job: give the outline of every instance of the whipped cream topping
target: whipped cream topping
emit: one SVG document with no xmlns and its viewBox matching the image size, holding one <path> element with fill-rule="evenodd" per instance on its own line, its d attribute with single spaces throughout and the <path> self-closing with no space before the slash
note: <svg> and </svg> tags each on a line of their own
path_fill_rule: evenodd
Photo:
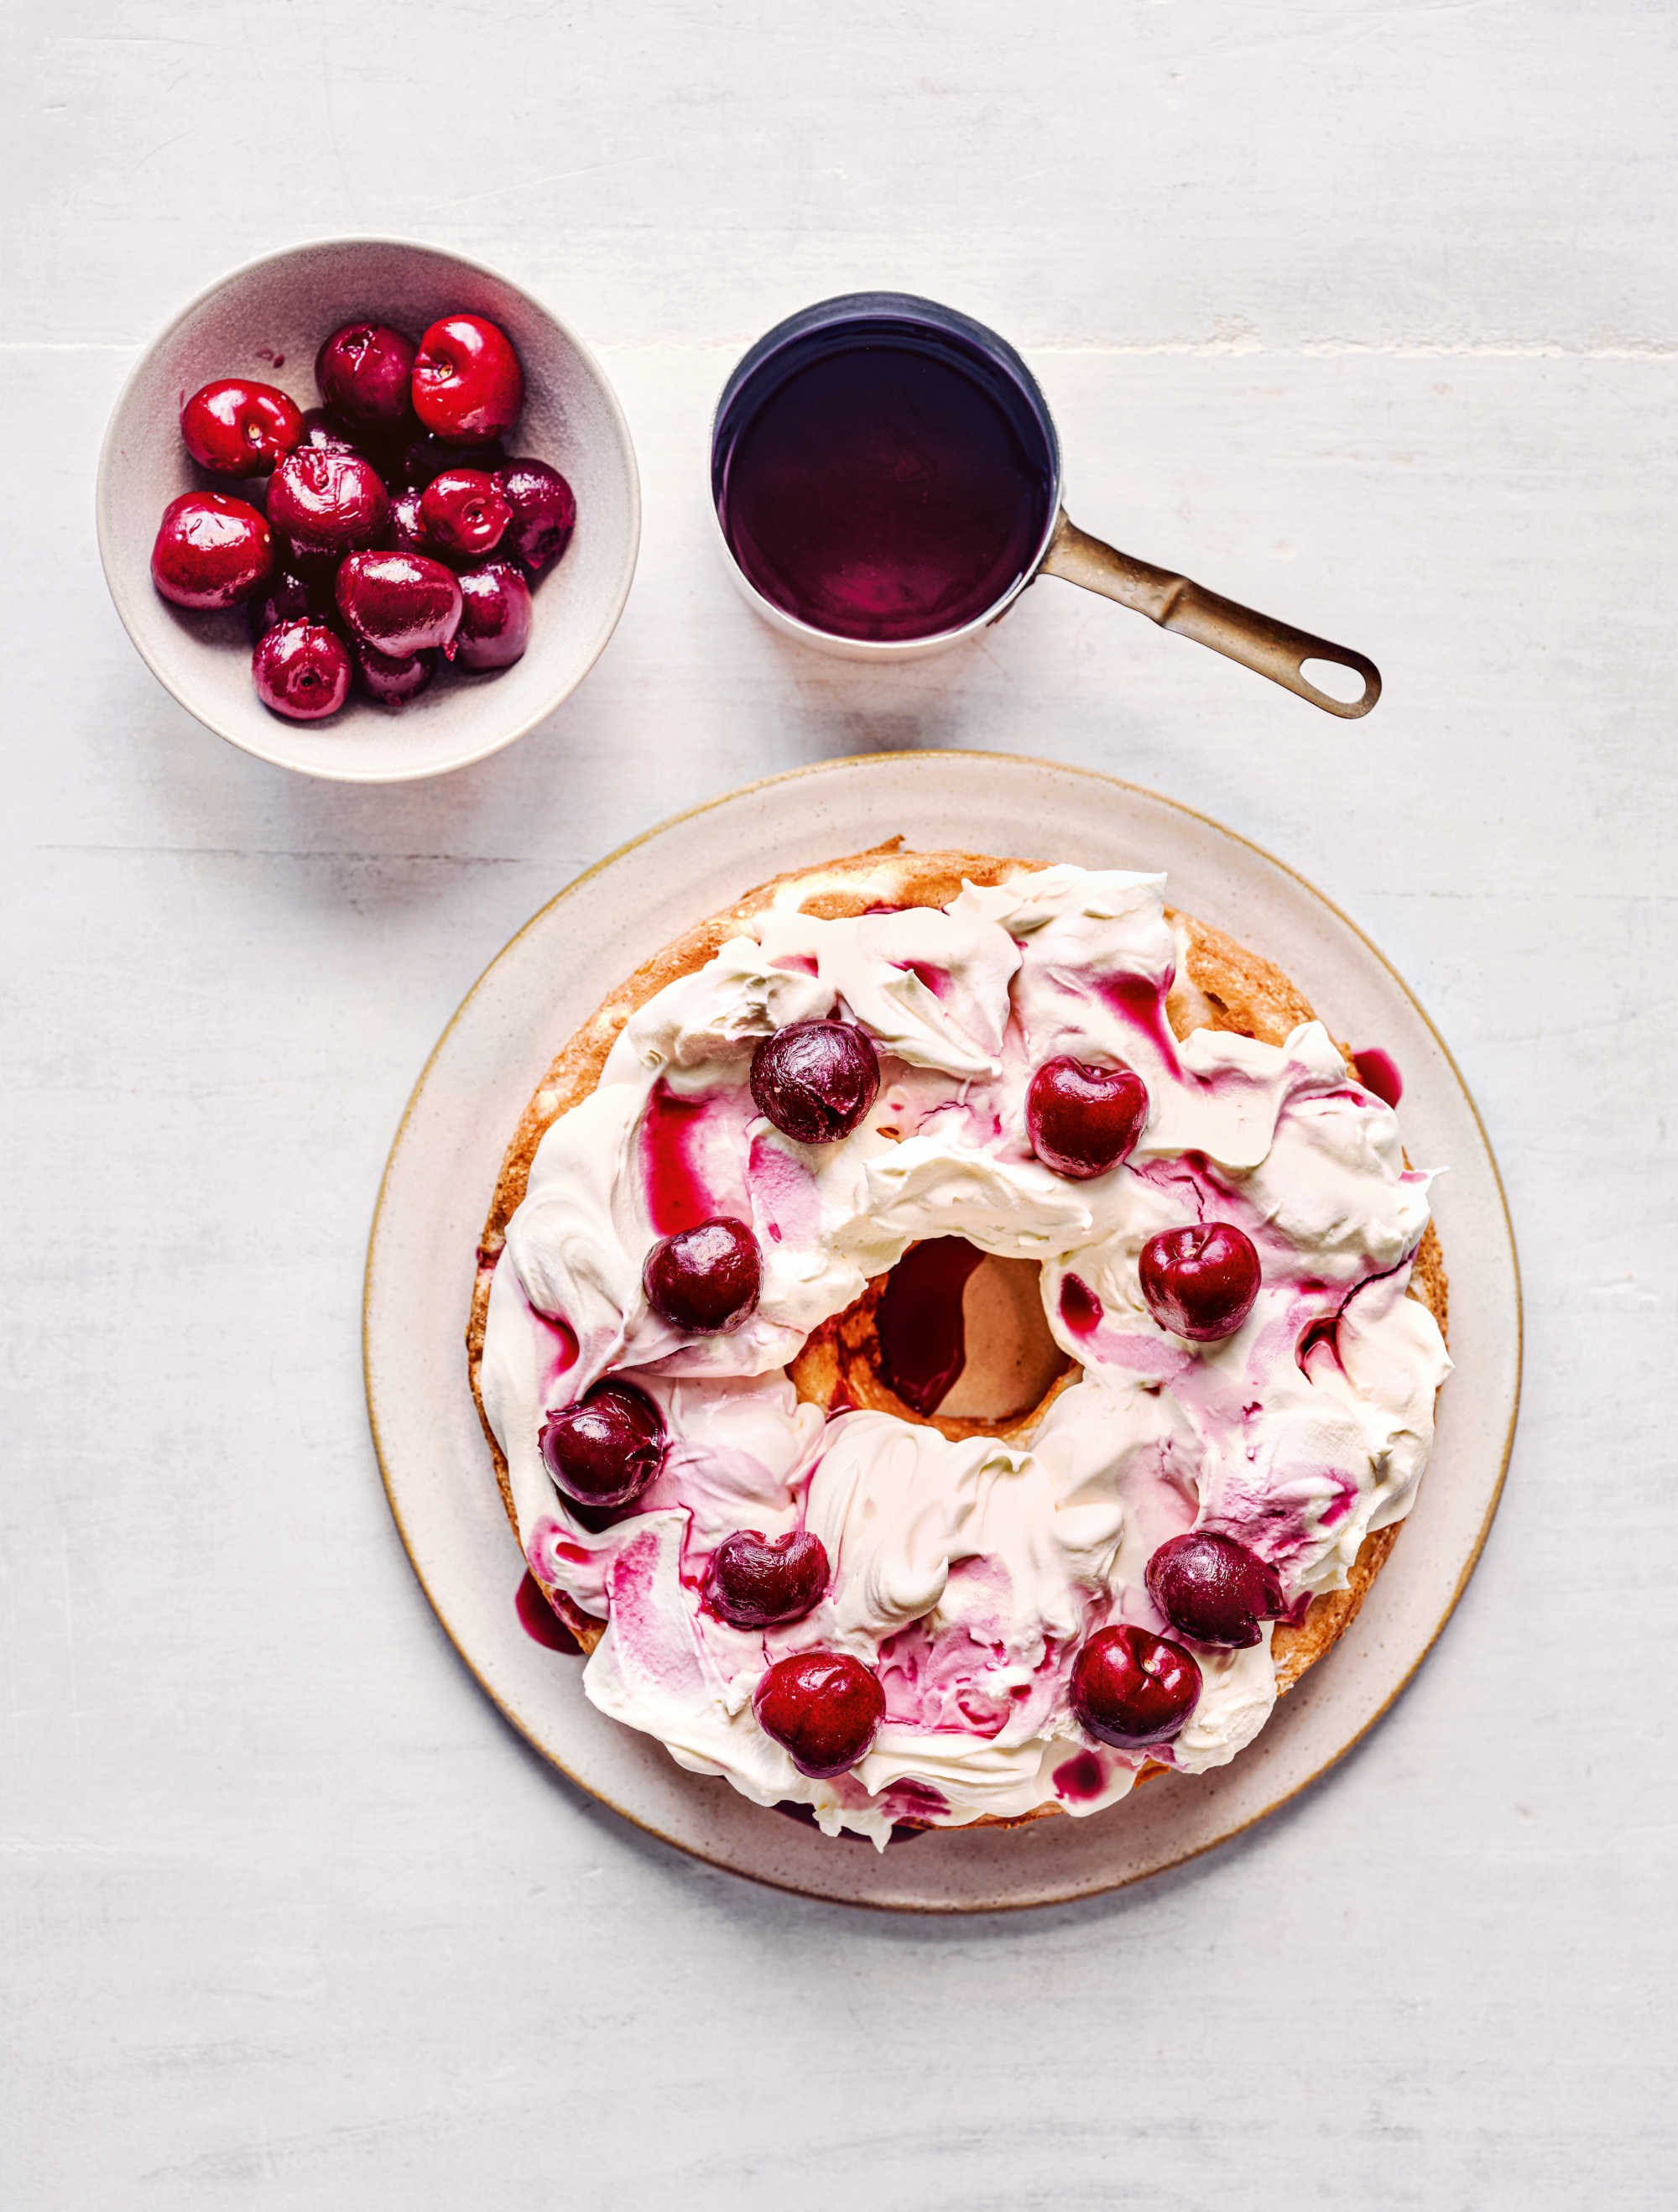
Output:
<svg viewBox="0 0 1678 2212">
<path fill-rule="evenodd" d="M 1168 1632 L 1142 1582 L 1153 1549 L 1201 1522 L 1227 1530 L 1275 1565 L 1296 1619 L 1316 1594 L 1343 1587 L 1363 1538 L 1407 1512 L 1431 1446 L 1434 1394 L 1450 1364 L 1432 1314 L 1404 1293 L 1427 1216 L 1428 1174 L 1406 1170 L 1394 1112 L 1354 1079 L 1320 1023 L 1303 1024 L 1280 1048 L 1208 1029 L 1174 1040 L 1164 1010 L 1182 951 L 1164 915 L 1163 877 L 1053 866 L 962 892 L 948 905 L 824 921 L 783 902 L 637 1011 L 617 1037 L 597 1090 L 546 1132 L 493 1277 L 480 1381 L 533 1574 L 609 1624 L 582 1676 L 594 1705 L 759 1802 L 808 1804 L 822 1828 L 886 1838 L 899 1818 L 953 1825 L 1054 1805 L 1081 1815 L 1122 1797 L 1151 1759 L 1193 1772 L 1226 1762 L 1261 1729 L 1276 1699 L 1270 1639 L 1237 1651 L 1191 1645 L 1204 1688 L 1180 1736 L 1146 1754 L 1091 1745 L 1069 1712 L 1067 1680 L 1080 1643 L 1112 1621 Z M 1049 1328 L 1082 1370 L 1025 1436 L 951 1442 L 928 1425 L 799 1402 L 785 1370 L 808 1336 L 921 1239 L 956 1235 L 989 1254 L 1038 1261 Z M 587 1525 L 549 1480 L 537 1442 L 544 1418 L 608 1373 L 626 1375 L 660 1406 L 672 1444 L 656 1483 L 606 1526 Z M 790 1022 L 838 1015 L 866 1029 L 882 1056 L 879 1099 L 852 1136 L 825 1147 L 799 1145 L 757 1114 L 747 1079 L 756 1042 Z M 756 1723 L 752 1693 L 775 1660 L 813 1645 L 851 1652 L 879 1672 L 887 1711 L 872 1751 L 838 1780 L 811 1780 Z M 1034 1068 L 1056 1054 L 1129 1064 L 1148 1085 L 1149 1121 L 1128 1163 L 1089 1182 L 1066 1181 L 1036 1160 L 1025 1135 L 1024 1091 Z M 1264 1286 L 1238 1332 L 1195 1346 L 1162 1330 L 1140 1296 L 1138 1255 L 1153 1233 L 1198 1219 L 1233 1222 L 1258 1248 Z M 688 1339 L 649 1310 L 640 1285 L 644 1258 L 659 1237 L 717 1213 L 749 1222 L 763 1254 L 759 1307 L 735 1334 Z M 828 1595 L 808 1618 L 769 1632 L 732 1629 L 700 1604 L 710 1553 L 737 1528 L 773 1536 L 802 1525 L 820 1536 L 833 1567 Z"/>
</svg>

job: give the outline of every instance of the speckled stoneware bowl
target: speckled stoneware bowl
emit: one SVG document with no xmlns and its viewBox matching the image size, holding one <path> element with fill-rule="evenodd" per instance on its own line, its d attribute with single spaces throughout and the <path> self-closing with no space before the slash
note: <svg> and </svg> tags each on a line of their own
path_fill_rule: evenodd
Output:
<svg viewBox="0 0 1678 2212">
<path fill-rule="evenodd" d="M 267 761 L 319 777 L 375 783 L 431 776 L 484 758 L 522 735 L 560 705 L 588 672 L 611 637 L 629 593 L 640 542 L 640 485 L 629 429 L 615 395 L 593 357 L 568 329 L 516 285 L 476 263 L 423 245 L 376 238 L 307 244 L 253 262 L 223 278 L 180 313 L 141 357 L 117 401 L 100 457 L 96 497 L 100 557 L 117 610 L 147 665 L 183 705 L 223 738 Z M 566 475 L 577 497 L 578 523 L 563 559 L 537 587 L 530 646 L 519 663 L 497 674 L 449 678 L 397 713 L 356 696 L 338 714 L 319 726 L 289 721 L 265 708 L 252 689 L 247 618 L 242 607 L 211 616 L 180 611 L 160 597 L 149 579 L 150 554 L 163 507 L 181 491 L 211 487 L 248 496 L 240 482 L 211 478 L 192 462 L 178 431 L 183 401 L 212 377 L 243 374 L 279 386 L 305 408 L 320 404 L 313 368 L 320 342 L 343 323 L 363 316 L 390 323 L 416 339 L 431 322 L 455 309 L 483 313 L 502 327 L 521 356 L 526 403 L 510 450 L 545 459 Z"/>
</svg>

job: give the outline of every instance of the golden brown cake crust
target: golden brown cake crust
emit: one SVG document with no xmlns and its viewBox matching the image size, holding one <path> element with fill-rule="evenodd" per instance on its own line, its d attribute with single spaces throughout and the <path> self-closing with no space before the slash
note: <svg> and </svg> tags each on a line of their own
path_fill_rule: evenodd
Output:
<svg viewBox="0 0 1678 2212">
<path fill-rule="evenodd" d="M 912 853 L 894 839 L 873 849 L 772 878 L 667 944 L 609 994 L 560 1050 L 538 1087 L 504 1156 L 480 1244 L 466 1341 L 471 1386 L 508 1517 L 518 1533 L 506 1462 L 483 1412 L 480 1370 L 490 1282 L 511 1216 L 521 1201 L 536 1149 L 551 1124 L 595 1089 L 612 1044 L 632 1013 L 667 984 L 696 971 L 758 914 L 777 906 L 830 918 L 858 915 L 876 907 L 944 906 L 966 883 L 994 885 L 1049 863 L 952 851 Z M 1182 950 L 1178 975 L 1166 1002 L 1168 1018 L 1179 1038 L 1198 1027 L 1234 1031 L 1276 1045 L 1314 1014 L 1306 999 L 1277 965 L 1193 916 L 1166 909 Z M 1353 1566 L 1347 1589 L 1316 1597 L 1299 1626 L 1277 1625 L 1273 1639 L 1279 1694 L 1284 1694 L 1345 1633 L 1394 1545 L 1401 1523 L 1366 1537 Z M 1417 1254 L 1410 1289 L 1446 1329 L 1449 1287 L 1438 1237 L 1430 1222 Z M 586 1650 L 592 1650 L 605 1626 L 556 1591 L 549 1596 Z M 824 1401 L 838 1374 L 793 1363 L 801 1395 Z M 1048 1803 L 1021 1820 L 982 1819 L 975 1826 L 1016 1826 L 1060 1809 Z M 1024 1429 L 1041 1416 L 1042 1406 L 1014 1425 Z M 1140 1779 L 1169 1770 L 1149 1765 Z"/>
</svg>

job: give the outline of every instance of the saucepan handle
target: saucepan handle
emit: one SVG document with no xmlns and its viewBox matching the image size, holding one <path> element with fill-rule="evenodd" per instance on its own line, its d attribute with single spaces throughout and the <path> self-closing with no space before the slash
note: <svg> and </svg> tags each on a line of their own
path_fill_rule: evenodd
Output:
<svg viewBox="0 0 1678 2212">
<path fill-rule="evenodd" d="M 1098 592 L 1256 672 L 1334 716 L 1352 720 L 1367 714 L 1381 696 L 1382 680 L 1374 664 L 1359 653 L 1315 636 L 1231 601 L 1183 577 L 1129 556 L 1078 528 L 1063 510 L 1040 570 Z M 1310 660 L 1336 664 L 1356 674 L 1362 681 L 1362 694 L 1352 701 L 1339 700 L 1311 682 L 1302 671 Z"/>
</svg>

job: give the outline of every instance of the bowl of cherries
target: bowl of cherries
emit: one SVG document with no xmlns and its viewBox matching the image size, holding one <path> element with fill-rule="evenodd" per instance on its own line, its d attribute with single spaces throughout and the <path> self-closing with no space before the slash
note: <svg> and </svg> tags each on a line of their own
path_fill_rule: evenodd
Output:
<svg viewBox="0 0 1678 2212">
<path fill-rule="evenodd" d="M 326 778 L 379 782 L 429 776 L 483 758 L 529 730 L 569 696 L 606 645 L 626 600 L 639 546 L 639 488 L 629 433 L 610 385 L 581 342 L 525 292 L 475 263 L 415 244 L 362 239 L 298 247 L 234 271 L 188 307 L 142 357 L 118 401 L 100 459 L 97 499 L 100 553 L 117 610 L 150 669 L 188 711 L 234 744 L 270 762 Z"/>
</svg>

